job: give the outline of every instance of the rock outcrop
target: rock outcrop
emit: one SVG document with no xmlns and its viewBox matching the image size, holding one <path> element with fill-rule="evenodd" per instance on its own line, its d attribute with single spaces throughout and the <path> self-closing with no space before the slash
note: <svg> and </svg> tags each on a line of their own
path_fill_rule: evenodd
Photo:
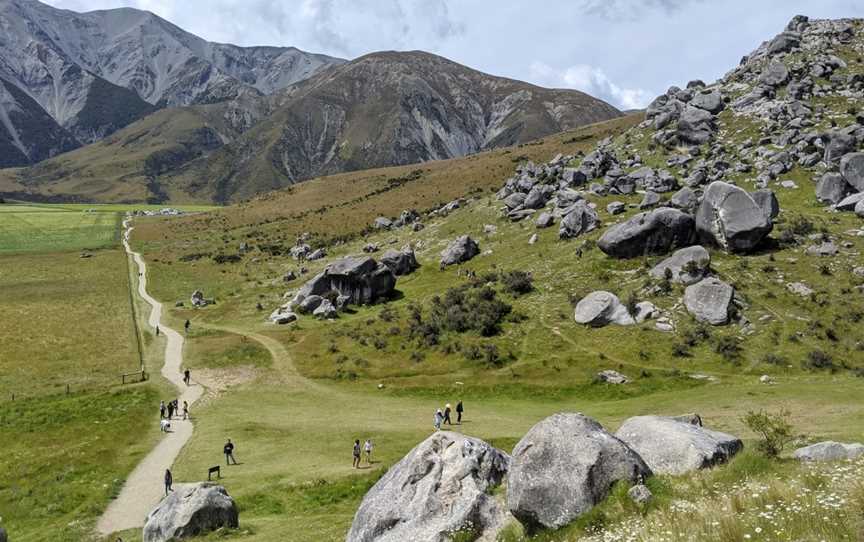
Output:
<svg viewBox="0 0 864 542">
<path fill-rule="evenodd" d="M 671 274 L 671 281 L 688 285 L 698 282 L 704 278 L 710 266 L 710 254 L 703 246 L 695 245 L 677 251 L 651 269 L 650 274 L 654 279 L 663 279 L 667 273 Z"/>
<path fill-rule="evenodd" d="M 238 510 L 234 501 L 228 494 L 224 487 L 204 482 L 172 491 L 147 517 L 143 531 L 143 542 L 167 542 L 173 540 L 194 537 L 224 527 L 235 528 L 239 527 Z"/>
<path fill-rule="evenodd" d="M 625 305 L 620 302 L 619 298 L 610 292 L 602 291 L 596 291 L 589 294 L 579 301 L 575 309 L 575 322 L 596 327 L 601 327 L 612 323 L 620 325 L 630 325 L 635 324 L 635 320 L 629 313 Z"/>
<path fill-rule="evenodd" d="M 451 242 L 441 253 L 440 266 L 447 266 L 463 263 L 475 257 L 480 252 L 478 243 L 467 235 L 463 235 Z"/>
<path fill-rule="evenodd" d="M 384 475 L 365 496 L 356 514 L 345 542 L 400 542 L 410 540 L 437 542 L 448 542 L 453 533 L 463 529 L 471 528 L 483 532 L 496 529 L 506 512 L 489 491 L 503 481 L 508 469 L 509 457 L 503 452 L 478 439 L 451 432 L 437 432 L 418 445 Z"/>
<path fill-rule="evenodd" d="M 772 230 L 774 224 L 749 193 L 738 187 L 721 181 L 716 181 L 708 186 L 696 215 L 696 228 L 703 241 L 713 243 L 730 252 L 752 252 Z"/>
<path fill-rule="evenodd" d="M 704 428 L 700 423 L 691 423 L 677 418 L 657 416 L 636 416 L 625 421 L 615 435 L 641 456 L 654 473 L 676 475 L 699 469 L 707 468 L 727 461 L 744 447 L 742 441 L 734 436 Z"/>
<path fill-rule="evenodd" d="M 734 295 L 734 290 L 731 286 L 716 278 L 709 277 L 687 287 L 684 294 L 684 303 L 687 310 L 696 320 L 714 325 L 723 325 L 728 323 Z"/>
<path fill-rule="evenodd" d="M 286 311 L 297 309 L 301 312 L 312 312 L 320 306 L 324 296 L 333 293 L 347 298 L 347 303 L 361 305 L 374 303 L 390 296 L 395 289 L 396 277 L 389 267 L 369 257 L 345 257 L 330 264 L 320 273 L 305 283 L 290 302 L 284 307 Z"/>
<path fill-rule="evenodd" d="M 381 262 L 389 268 L 396 276 L 400 276 L 409 274 L 419 267 L 413 248 L 409 244 L 398 250 L 387 250 L 381 257 Z"/>
<path fill-rule="evenodd" d="M 850 444 L 831 441 L 826 441 L 796 449 L 793 453 L 793 457 L 802 461 L 829 461 L 850 460 L 855 459 L 864 455 L 864 444 L 858 443 L 852 443 Z"/>
<path fill-rule="evenodd" d="M 530 527 L 540 526 L 555 529 L 566 525 L 589 510 L 606 497 L 612 485 L 623 480 L 634 484 L 652 473 L 640 456 L 619 439 L 605 431 L 601 425 L 592 419 L 577 413 L 559 413 L 545 419 L 532 427 L 514 448 L 507 480 L 507 500 L 511 513 L 520 521 Z"/>
<path fill-rule="evenodd" d="M 670 250 L 687 246 L 694 240 L 695 234 L 693 217 L 677 209 L 669 208 L 662 208 L 638 214 L 629 219 L 606 230 L 596 244 L 605 253 L 616 258 L 629 258 L 645 255 L 666 253 Z"/>
<path fill-rule="evenodd" d="M 563 239 L 574 238 L 591 231 L 595 229 L 599 222 L 599 218 L 595 210 L 584 200 L 580 200 L 574 204 L 560 222 L 559 233 L 559 237 Z"/>
</svg>

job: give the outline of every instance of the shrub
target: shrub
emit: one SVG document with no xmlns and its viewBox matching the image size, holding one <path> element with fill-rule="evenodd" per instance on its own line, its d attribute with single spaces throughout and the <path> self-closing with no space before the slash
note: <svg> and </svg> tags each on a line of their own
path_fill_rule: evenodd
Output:
<svg viewBox="0 0 864 542">
<path fill-rule="evenodd" d="M 533 280 L 531 274 L 523 271 L 516 270 L 505 273 L 502 277 L 503 288 L 505 292 L 518 297 L 518 296 L 530 293 L 533 289 Z"/>
<path fill-rule="evenodd" d="M 464 332 L 471 330 L 479 332 L 483 336 L 491 336 L 497 334 L 500 330 L 500 324 L 512 310 L 511 306 L 498 299 L 494 289 L 487 287 L 464 286 L 449 289 L 445 294 L 443 299 L 437 296 L 432 299 L 432 303 L 430 319 L 436 327 L 447 331 Z"/>
<path fill-rule="evenodd" d="M 726 361 L 735 361 L 739 358 L 741 350 L 741 346 L 736 338 L 731 336 L 725 336 L 717 338 L 714 347 L 715 352 L 721 355 Z"/>
<path fill-rule="evenodd" d="M 792 426 L 789 421 L 789 410 L 782 409 L 776 413 L 770 413 L 764 410 L 750 411 L 742 418 L 742 422 L 751 430 L 760 435 L 761 439 L 757 445 L 757 449 L 768 457 L 778 457 L 785 446 L 793 440 Z"/>
<path fill-rule="evenodd" d="M 762 357 L 762 362 L 766 364 L 778 366 L 784 366 L 788 365 L 788 360 L 784 356 L 772 353 L 767 353 Z"/>
<path fill-rule="evenodd" d="M 236 263 L 241 261 L 241 256 L 237 254 L 218 254 L 213 257 L 214 262 L 218 264 Z"/>
<path fill-rule="evenodd" d="M 810 352 L 802 363 L 803 368 L 810 370 L 818 370 L 827 369 L 833 372 L 836 368 L 832 356 L 824 351 L 818 350 L 814 350 Z"/>
</svg>

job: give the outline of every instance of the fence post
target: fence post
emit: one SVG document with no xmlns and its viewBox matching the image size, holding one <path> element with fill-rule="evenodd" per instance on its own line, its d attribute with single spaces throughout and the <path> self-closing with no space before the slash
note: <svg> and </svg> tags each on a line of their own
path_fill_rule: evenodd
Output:
<svg viewBox="0 0 864 542">
<path fill-rule="evenodd" d="M 68 383 L 66 385 L 66 395 L 69 395 L 70 391 L 70 387 Z"/>
</svg>

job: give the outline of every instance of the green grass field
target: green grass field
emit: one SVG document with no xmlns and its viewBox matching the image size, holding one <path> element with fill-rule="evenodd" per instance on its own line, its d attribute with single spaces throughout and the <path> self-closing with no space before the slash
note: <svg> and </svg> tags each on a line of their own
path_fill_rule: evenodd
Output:
<svg viewBox="0 0 864 542">
<path fill-rule="evenodd" d="M 626 416 L 699 412 L 708 426 L 742 436 L 751 450 L 755 441 L 740 419 L 751 409 L 788 407 L 801 443 L 827 439 L 859 442 L 864 436 L 860 396 L 864 337 L 859 329 L 860 299 L 853 294 L 862 281 L 851 273 L 864 242 L 847 232 L 860 222 L 851 214 L 827 215 L 812 199 L 812 185 L 805 171 L 794 170 L 786 176 L 803 188 L 777 191 L 783 210 L 773 234 L 806 220 L 814 232 L 830 231 L 848 244 L 843 253 L 829 260 L 804 255 L 806 244 L 783 246 L 742 258 L 711 250 L 713 272 L 737 287 L 753 329 L 700 327 L 679 307 L 684 288 L 675 285 L 668 293 L 639 294 L 673 316 L 676 333 L 657 333 L 652 322 L 632 327 L 586 328 L 572 322 L 572 300 L 601 288 L 625 298 L 650 286 L 646 271 L 662 257 L 613 260 L 592 245 L 609 224 L 575 241 L 559 242 L 556 227 L 538 231 L 530 221 L 514 223 L 504 219 L 492 194 L 520 159 L 544 160 L 596 140 L 561 136 L 539 145 L 475 156 L 449 164 L 431 164 L 407 191 L 416 199 L 399 198 L 405 185 L 387 191 L 381 187 L 405 168 L 354 174 L 356 183 L 346 184 L 347 176 L 320 179 L 243 205 L 200 216 L 173 220 L 145 219 L 136 230 L 135 243 L 147 256 L 157 297 L 173 303 L 199 287 L 218 304 L 204 309 L 172 308 L 173 320 L 192 320 L 196 359 L 211 359 L 228 374 L 237 369 L 233 386 L 198 407 L 199 427 L 176 467 L 181 480 L 198 480 L 218 455 L 225 437 L 235 439 L 243 465 L 227 470 L 225 485 L 241 506 L 242 529 L 231 536 L 241 540 L 334 540 L 343 539 L 358 504 L 378 475 L 429 434 L 433 409 L 462 398 L 468 407 L 468 422 L 458 429 L 488 440 L 508 452 L 530 426 L 556 411 L 584 411 L 614 430 Z M 788 498 L 801 478 L 847 495 L 848 502 L 861 502 L 857 487 L 838 487 L 830 475 L 814 475 L 793 461 L 766 462 L 750 450 L 728 467 L 686 478 L 657 477 L 658 506 L 650 511 L 632 510 L 614 497 L 594 514 L 558 533 L 539 533 L 537 541 L 566 541 L 590 535 L 599 525 L 635 531 L 634 540 L 649 540 L 658 523 L 669 525 L 668 540 L 686 540 L 690 522 L 697 522 L 705 540 L 740 541 L 762 523 L 756 507 Z M 398 281 L 398 299 L 341 315 L 334 323 L 305 318 L 287 327 L 264 324 L 267 315 L 306 279 L 283 283 L 282 274 L 300 265 L 272 248 L 288 248 L 300 231 L 311 231 L 313 244 L 327 245 L 327 259 L 303 264 L 311 277 L 338 256 L 360 253 L 366 242 L 387 248 L 413 244 L 422 268 Z M 449 240 L 467 232 L 479 242 L 483 254 L 466 265 L 514 309 L 494 337 L 444 331 L 430 344 L 410 334 L 412 305 L 427 316 L 434 297 L 468 282 L 453 269 L 440 272 L 436 259 Z M 451 198 L 446 182 L 465 178 L 474 202 L 442 219 L 428 219 L 422 231 L 359 232 L 376 216 Z M 864 518 L 851 511 L 841 519 L 815 504 L 799 520 L 786 522 L 795 540 L 850 539 Z M 225 328 L 255 339 L 273 351 L 272 364 L 257 364 L 251 375 L 219 360 L 233 357 L 237 342 L 225 337 Z M 350 445 L 354 438 L 374 438 L 380 463 L 358 473 L 350 468 Z M 518 298 L 504 291 L 500 275 L 513 269 L 532 273 L 535 290 Z M 633 377 L 633 383 L 617 387 L 593 382 L 597 371 L 612 368 Z M 234 254 L 244 240 L 254 248 L 237 263 L 216 264 L 213 255 Z M 805 282 L 818 293 L 803 299 L 785 289 L 789 277 Z M 815 352 L 826 355 L 833 365 L 820 371 L 804 369 Z M 718 520 L 716 510 L 746 504 L 753 505 L 729 519 Z M 745 491 L 750 484 L 771 489 L 758 500 Z M 305 215 L 317 198 L 329 198 L 330 204 Z M 779 383 L 769 387 L 758 382 L 761 374 L 771 374 Z M 494 359 L 468 354 L 489 348 L 498 353 Z M 687 512 L 671 505 L 681 500 L 700 508 Z M 815 528 L 822 513 L 830 515 L 832 526 Z M 592 198 L 601 210 L 613 198 Z M 527 239 L 536 231 L 540 241 L 530 246 Z M 487 223 L 498 229 L 484 234 Z"/>
<path fill-rule="evenodd" d="M 167 396 L 166 388 L 158 378 L 145 384 L 120 386 L 120 374 L 140 370 L 140 359 L 133 323 L 130 284 L 134 285 L 138 274 L 130 274 L 126 256 L 119 244 L 119 213 L 128 207 L 118 206 L 92 214 L 58 205 L 4 205 L 0 205 L 0 346 L 0 423 L 4 452 L 0 458 L 0 522 L 12 540 L 29 542 L 62 541 L 76 542 L 90 538 L 95 521 L 122 484 L 125 476 L 158 439 L 158 426 L 150 423 L 161 395 Z M 142 350 L 147 370 L 157 374 L 163 345 L 148 332 L 142 333 Z M 148 309 L 138 300 L 133 303 L 140 319 Z M 91 258 L 80 258 L 81 248 L 93 249 Z"/>
</svg>

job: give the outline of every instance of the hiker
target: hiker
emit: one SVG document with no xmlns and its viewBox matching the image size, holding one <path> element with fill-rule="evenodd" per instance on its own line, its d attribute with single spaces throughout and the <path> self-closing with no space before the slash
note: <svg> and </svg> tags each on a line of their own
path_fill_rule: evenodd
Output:
<svg viewBox="0 0 864 542">
<path fill-rule="evenodd" d="M 156 333 L 157 338 L 160 334 L 160 330 L 158 324 L 155 329 Z"/>
<path fill-rule="evenodd" d="M 166 410 L 166 406 L 164 400 L 160 402 L 160 419 L 164 419 L 165 418 Z"/>
<path fill-rule="evenodd" d="M 441 409 L 437 409 L 435 414 L 434 417 L 434 427 L 436 431 L 440 430 L 443 419 L 443 415 Z"/>
<path fill-rule="evenodd" d="M 448 402 L 445 406 L 443 421 L 443 423 L 445 423 L 449 425 L 452 425 L 451 418 L 451 406 Z"/>
<path fill-rule="evenodd" d="M 188 416 L 188 405 L 187 401 L 184 401 L 183 404 L 183 420 L 187 420 Z"/>
<path fill-rule="evenodd" d="M 189 369 L 185 369 L 184 373 L 184 377 L 183 379 L 185 384 L 188 386 L 190 385 L 191 377 L 191 373 Z"/>
<path fill-rule="evenodd" d="M 232 460 L 236 466 L 237 464 L 236 460 L 233 455 L 234 445 L 229 438 L 223 448 L 223 452 L 226 457 L 226 464 L 230 465 Z"/>
<path fill-rule="evenodd" d="M 171 471 L 167 468 L 164 475 L 165 493 L 166 497 L 170 491 L 173 491 L 172 487 L 173 483 L 173 477 Z"/>
<path fill-rule="evenodd" d="M 168 420 L 173 419 L 174 409 L 174 402 L 172 401 L 170 402 L 169 402 L 167 407 L 168 413 Z"/>
<path fill-rule="evenodd" d="M 364 448 L 366 455 L 367 464 L 371 465 L 371 455 L 373 448 L 372 440 L 371 439 L 367 439 L 364 444 Z"/>
<path fill-rule="evenodd" d="M 461 424 L 462 420 L 462 416 L 464 409 L 463 404 L 461 398 L 457 403 L 456 409 L 457 417 L 457 424 Z"/>
<path fill-rule="evenodd" d="M 188 334 L 189 329 L 191 325 L 190 321 L 187 319 L 184 324 L 185 332 Z"/>
<path fill-rule="evenodd" d="M 360 468 L 361 452 L 361 448 L 359 439 L 354 441 L 353 452 L 353 457 L 352 468 Z"/>
</svg>

